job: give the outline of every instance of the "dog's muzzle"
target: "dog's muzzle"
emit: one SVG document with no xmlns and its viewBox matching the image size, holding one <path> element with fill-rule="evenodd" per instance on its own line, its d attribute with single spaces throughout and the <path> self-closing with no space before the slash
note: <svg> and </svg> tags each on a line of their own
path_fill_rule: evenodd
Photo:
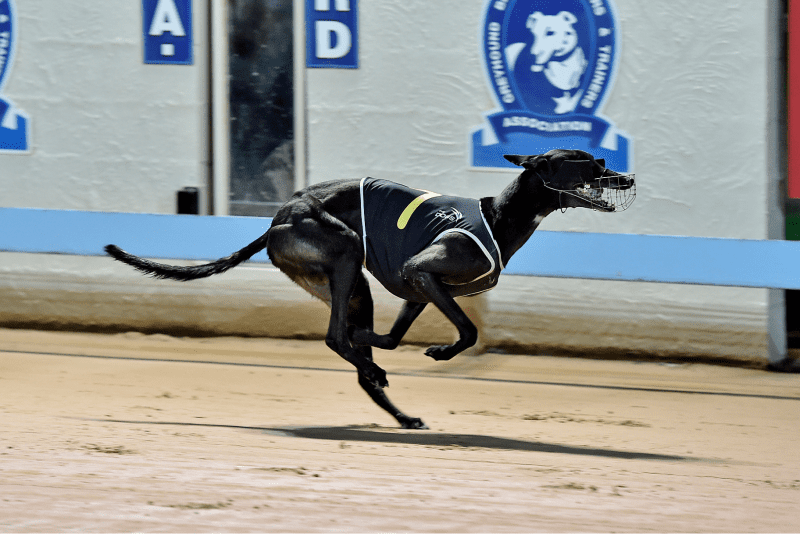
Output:
<svg viewBox="0 0 800 534">
<path fill-rule="evenodd" d="M 592 182 L 582 184 L 574 189 L 559 189 L 546 182 L 545 186 L 552 190 L 578 198 L 589 203 L 591 208 L 597 211 L 608 212 L 618 212 L 626 210 L 635 200 L 636 194 L 635 174 L 621 174 L 613 176 L 602 177 Z"/>
</svg>

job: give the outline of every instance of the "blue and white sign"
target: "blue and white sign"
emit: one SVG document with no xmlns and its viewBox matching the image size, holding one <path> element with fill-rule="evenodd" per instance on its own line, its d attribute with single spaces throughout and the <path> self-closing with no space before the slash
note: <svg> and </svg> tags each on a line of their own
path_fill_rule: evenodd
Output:
<svg viewBox="0 0 800 534">
<path fill-rule="evenodd" d="M 191 0 L 143 0 L 144 64 L 173 64 L 188 65 L 193 63 L 192 15 Z"/>
<path fill-rule="evenodd" d="M 614 82 L 619 54 L 618 24 L 612 0 L 489 0 L 486 5 L 482 36 L 485 71 L 499 108 L 487 114 L 485 125 L 472 132 L 472 165 L 476 167 L 511 167 L 502 154 L 540 154 L 555 148 L 581 149 L 606 160 L 607 166 L 619 172 L 630 172 L 632 165 L 630 157 L 631 143 L 629 137 L 619 130 L 600 112 Z"/>
<path fill-rule="evenodd" d="M 357 0 L 306 0 L 306 62 L 308 68 L 358 68 L 358 47 Z"/>
<path fill-rule="evenodd" d="M 2 89 L 8 78 L 14 57 L 16 41 L 17 41 L 15 12 L 12 0 L 0 0 L 0 153 L 26 153 L 30 151 L 29 132 L 29 120 L 26 114 L 18 108 L 9 99 L 2 97 Z"/>
</svg>

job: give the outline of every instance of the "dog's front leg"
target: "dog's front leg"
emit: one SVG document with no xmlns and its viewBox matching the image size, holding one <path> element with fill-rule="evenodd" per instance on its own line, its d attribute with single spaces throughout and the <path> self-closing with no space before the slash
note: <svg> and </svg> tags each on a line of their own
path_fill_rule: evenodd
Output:
<svg viewBox="0 0 800 534">
<path fill-rule="evenodd" d="M 478 331 L 476 327 L 448 292 L 436 278 L 435 274 L 424 272 L 416 272 L 412 275 L 415 287 L 427 295 L 438 309 L 455 325 L 458 331 L 459 338 L 454 344 L 430 347 L 424 352 L 438 362 L 452 359 L 453 357 L 476 344 L 478 337 Z"/>
<path fill-rule="evenodd" d="M 435 346 L 426 350 L 426 354 L 436 360 L 448 360 L 476 343 L 478 336 L 477 328 L 453 298 L 443 282 L 443 278 L 455 280 L 472 280 L 487 270 L 489 266 L 482 262 L 481 253 L 469 238 L 462 239 L 460 235 L 452 237 L 432 245 L 407 261 L 402 268 L 402 274 L 407 283 L 431 302 L 454 324 L 459 334 L 459 338 L 453 345 Z"/>
<path fill-rule="evenodd" d="M 387 350 L 394 350 L 398 345 L 414 321 L 426 307 L 427 303 L 411 302 L 406 301 L 403 306 L 388 335 L 381 335 L 377 334 L 371 329 L 358 328 L 353 326 L 350 331 L 350 338 L 355 345 L 360 345 L 371 346 Z"/>
</svg>

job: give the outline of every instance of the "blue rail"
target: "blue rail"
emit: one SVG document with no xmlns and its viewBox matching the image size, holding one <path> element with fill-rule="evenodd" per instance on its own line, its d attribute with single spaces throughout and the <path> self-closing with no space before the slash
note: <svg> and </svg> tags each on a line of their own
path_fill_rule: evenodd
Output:
<svg viewBox="0 0 800 534">
<path fill-rule="evenodd" d="M 800 242 L 623 234 L 582 233 L 537 231 L 529 241 L 512 259 L 504 272 L 515 275 L 747 287 L 800 289 Z M 211 260 L 226 256 L 263 234 L 269 227 L 272 219 L 244 217 L 219 217 L 96 212 L 15 208 L 0 208 L 0 251 L 103 256 L 105 244 L 113 243 L 134 254 L 150 258 L 198 260 Z M 266 254 L 260 253 L 251 261 L 268 262 Z"/>
<path fill-rule="evenodd" d="M 210 260 L 227 256 L 262 235 L 270 227 L 271 219 L 246 217 L 222 217 L 101 212 L 15 208 L 0 208 L 0 251 L 98 256 L 104 254 L 103 246 L 113 243 L 136 255 L 149 258 L 198 260 Z M 268 262 L 267 254 L 258 254 L 251 261 Z"/>
</svg>

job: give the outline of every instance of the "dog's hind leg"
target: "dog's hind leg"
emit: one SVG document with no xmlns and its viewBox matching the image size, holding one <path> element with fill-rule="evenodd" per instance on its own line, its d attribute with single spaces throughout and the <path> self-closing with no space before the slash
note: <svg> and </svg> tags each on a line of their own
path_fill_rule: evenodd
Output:
<svg viewBox="0 0 800 534">
<path fill-rule="evenodd" d="M 388 385 L 385 371 L 357 351 L 350 342 L 347 330 L 348 305 L 361 272 L 361 263 L 363 259 L 363 251 L 360 238 L 344 226 L 342 231 L 332 232 L 330 227 L 311 217 L 297 216 L 291 223 L 275 225 L 270 230 L 268 253 L 274 265 L 311 294 L 325 301 L 332 309 L 325 341 L 328 346 L 352 365 L 370 381 L 381 387 Z"/>
<path fill-rule="evenodd" d="M 374 402 L 394 417 L 403 429 L 428 429 L 429 427 L 419 418 L 411 417 L 405 414 L 396 407 L 389 399 L 382 388 L 377 386 L 372 382 L 365 378 L 363 374 L 359 373 L 358 378 L 359 384 Z"/>
<path fill-rule="evenodd" d="M 374 313 L 373 303 L 368 283 L 364 274 L 360 273 L 349 304 L 348 315 L 348 323 L 359 332 L 372 332 Z M 406 415 L 389 400 L 383 389 L 367 378 L 363 373 L 359 372 L 358 377 L 359 384 L 372 400 L 396 419 L 403 429 L 424 429 L 428 428 L 421 419 Z M 355 346 L 356 350 L 365 358 L 372 362 L 372 347 L 364 344 Z"/>
<path fill-rule="evenodd" d="M 357 368 L 360 376 L 363 375 L 365 379 L 379 388 L 387 387 L 386 372 L 376 365 L 352 344 L 348 335 L 348 316 L 350 301 L 360 277 L 363 277 L 360 264 L 351 262 L 351 258 L 343 256 L 334 261 L 334 265 L 328 268 L 328 277 L 331 296 L 331 313 L 328 331 L 325 340 L 327 346 Z"/>
</svg>

